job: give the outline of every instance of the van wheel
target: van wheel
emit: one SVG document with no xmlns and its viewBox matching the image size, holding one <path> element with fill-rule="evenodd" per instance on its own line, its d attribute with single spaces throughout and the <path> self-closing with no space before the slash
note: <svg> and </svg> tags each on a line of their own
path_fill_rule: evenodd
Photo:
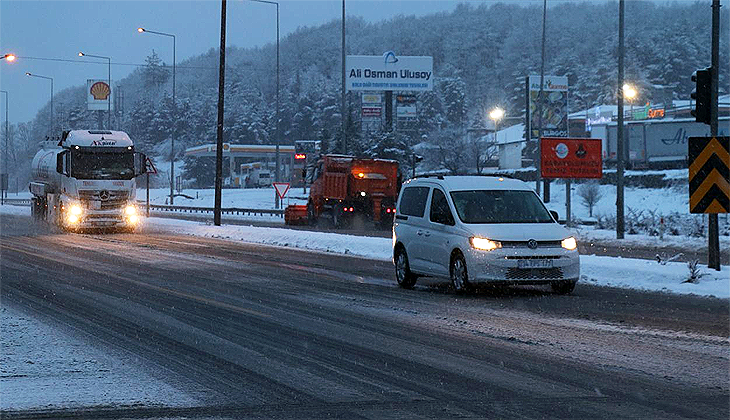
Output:
<svg viewBox="0 0 730 420">
<path fill-rule="evenodd" d="M 473 285 L 469 282 L 467 269 L 464 257 L 461 253 L 456 253 L 452 258 L 450 266 L 450 275 L 452 286 L 457 293 L 468 293 L 473 291 Z"/>
<path fill-rule="evenodd" d="M 396 249 L 395 259 L 395 271 L 397 283 L 401 288 L 410 289 L 416 284 L 417 278 L 410 270 L 407 254 L 403 248 Z"/>
<path fill-rule="evenodd" d="M 565 281 L 555 282 L 551 283 L 551 287 L 554 292 L 560 294 L 570 294 L 574 289 L 577 281 L 573 281 L 567 280 L 569 281 Z"/>
</svg>

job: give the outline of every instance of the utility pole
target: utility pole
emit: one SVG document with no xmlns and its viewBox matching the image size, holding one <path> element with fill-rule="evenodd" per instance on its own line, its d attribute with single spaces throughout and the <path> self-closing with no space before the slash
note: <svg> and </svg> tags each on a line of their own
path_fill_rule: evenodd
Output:
<svg viewBox="0 0 730 420">
<path fill-rule="evenodd" d="M 214 226 L 221 226 L 221 201 L 222 185 L 223 135 L 224 113 L 224 95 L 225 73 L 225 46 L 226 24 L 226 0 L 222 0 L 221 9 L 221 27 L 220 50 L 219 73 L 219 86 L 217 112 L 217 136 L 216 159 L 214 216 Z"/>
<path fill-rule="evenodd" d="M 719 60 L 720 6 L 720 0 L 713 0 L 712 5 L 712 29 L 711 52 L 711 67 L 710 112 L 710 124 L 711 136 L 715 138 L 718 134 L 718 105 L 719 83 Z M 718 215 L 716 214 L 709 214 L 708 221 L 708 268 L 713 268 L 718 271 L 721 271 L 720 261 L 719 236 Z"/>
<path fill-rule="evenodd" d="M 623 90 L 624 80 L 624 0 L 619 0 L 619 33 L 618 37 L 619 41 L 618 54 L 618 74 L 617 97 L 618 103 L 617 110 L 618 114 L 617 131 L 617 188 L 616 211 L 616 235 L 617 239 L 624 239 L 625 228 L 624 223 L 624 157 L 625 153 L 624 134 L 624 94 Z"/>
<path fill-rule="evenodd" d="M 342 0 L 342 11 L 341 34 L 341 52 L 342 74 L 342 85 L 341 87 L 342 91 L 341 114 L 341 131 L 343 148 L 342 153 L 347 155 L 347 151 L 346 120 L 346 83 L 345 81 L 346 75 L 345 58 L 346 60 L 345 27 L 345 0 Z"/>
<path fill-rule="evenodd" d="M 543 134 L 543 109 L 544 87 L 544 75 L 545 53 L 546 18 L 546 4 L 547 0 L 544 0 L 543 9 L 542 35 L 541 58 L 540 83 L 540 88 L 538 96 L 538 119 L 539 129 L 537 150 L 536 163 L 536 193 L 540 195 L 541 169 L 541 154 L 542 150 L 541 145 L 541 141 Z"/>
</svg>

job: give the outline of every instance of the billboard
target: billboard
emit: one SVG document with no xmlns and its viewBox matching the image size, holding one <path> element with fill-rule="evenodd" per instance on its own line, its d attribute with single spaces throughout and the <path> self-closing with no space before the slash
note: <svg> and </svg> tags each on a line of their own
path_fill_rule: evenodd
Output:
<svg viewBox="0 0 730 420">
<path fill-rule="evenodd" d="M 87 79 L 87 109 L 101 111 L 114 110 L 114 102 L 113 93 L 108 80 Z"/>
<path fill-rule="evenodd" d="M 544 75 L 543 89 L 542 112 L 543 137 L 568 137 L 568 81 L 567 76 Z M 530 128 L 530 138 L 534 140 L 539 139 L 539 128 L 540 120 L 538 112 L 539 105 L 538 100 L 540 89 L 540 75 L 529 75 L 527 85 L 528 108 Z"/>
<path fill-rule="evenodd" d="M 415 94 L 402 94 L 400 95 L 396 95 L 396 114 L 398 118 L 417 118 L 417 109 L 416 105 L 417 101 L 417 98 Z"/>
<path fill-rule="evenodd" d="M 393 91 L 433 91 L 433 58 L 428 56 L 397 56 L 391 51 L 379 56 L 346 56 L 346 91 L 370 91 L 374 90 Z"/>
<path fill-rule="evenodd" d="M 546 178 L 602 178 L 602 140 L 592 138 L 550 138 L 542 137 L 541 142 L 541 177 Z"/>
</svg>

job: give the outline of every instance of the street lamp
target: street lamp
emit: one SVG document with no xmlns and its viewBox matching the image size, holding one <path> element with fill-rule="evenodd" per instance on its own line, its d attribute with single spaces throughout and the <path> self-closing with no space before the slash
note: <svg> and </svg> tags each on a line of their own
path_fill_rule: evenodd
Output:
<svg viewBox="0 0 730 420">
<path fill-rule="evenodd" d="M 6 54 L 4 55 L 3 55 L 2 59 L 4 59 L 9 62 L 11 62 L 15 61 L 17 57 L 13 54 Z"/>
<path fill-rule="evenodd" d="M 634 119 L 633 114 L 633 101 L 636 97 L 638 93 L 636 89 L 636 88 L 629 84 L 625 84 L 622 86 L 623 94 L 624 98 L 629 100 L 630 104 L 630 115 L 632 120 Z"/>
<path fill-rule="evenodd" d="M 25 74 L 30 77 L 42 78 L 43 79 L 50 80 L 50 128 L 49 126 L 50 135 L 52 136 L 54 131 L 53 106 L 53 98 L 54 94 L 53 89 L 53 78 L 45 76 L 30 73 L 26 72 Z"/>
<path fill-rule="evenodd" d="M 504 117 L 505 113 L 505 111 L 498 107 L 496 107 L 490 111 L 489 116 L 494 122 L 494 140 L 496 144 L 497 138 L 498 124 L 500 120 Z"/>
<path fill-rule="evenodd" d="M 279 82 L 280 74 L 280 60 L 279 21 L 279 3 L 275 1 L 263 0 L 251 0 L 249 1 L 268 4 L 276 6 L 277 35 L 276 52 L 276 132 L 276 152 L 275 159 L 276 163 L 275 168 L 275 181 L 280 182 L 280 104 L 279 100 L 280 80 Z M 279 198 L 276 194 L 275 207 L 279 209 Z"/>
<path fill-rule="evenodd" d="M 79 52 L 77 55 L 81 57 L 86 56 L 95 58 L 106 59 L 108 62 L 108 85 L 111 93 L 112 86 L 111 85 L 111 59 L 110 57 L 95 55 Z M 111 95 L 107 98 L 108 106 L 108 129 L 111 130 Z"/>
<path fill-rule="evenodd" d="M 177 125 L 176 89 L 176 38 L 174 34 L 154 31 L 146 29 L 142 27 L 138 27 L 137 30 L 140 33 L 149 33 L 164 36 L 171 37 L 173 41 L 173 97 L 173 106 L 175 110 L 174 115 L 174 122 L 171 139 L 170 162 L 170 205 L 173 205 L 174 201 L 174 192 L 173 190 L 175 177 L 174 174 L 174 150 Z"/>
</svg>

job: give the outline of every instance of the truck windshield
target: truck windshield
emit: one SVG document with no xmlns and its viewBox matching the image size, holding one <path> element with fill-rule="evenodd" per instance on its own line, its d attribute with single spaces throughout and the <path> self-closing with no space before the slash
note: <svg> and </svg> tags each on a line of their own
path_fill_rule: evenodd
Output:
<svg viewBox="0 0 730 420">
<path fill-rule="evenodd" d="M 128 180 L 134 178 L 134 155 L 132 151 L 114 152 L 90 152 L 74 151 L 72 155 L 71 176 L 77 179 L 105 179 Z"/>
<path fill-rule="evenodd" d="M 451 196 L 459 217 L 464 223 L 477 224 L 510 223 L 553 223 L 552 217 L 536 195 L 531 191 L 499 190 L 476 190 L 472 191 L 452 191 Z"/>
</svg>

